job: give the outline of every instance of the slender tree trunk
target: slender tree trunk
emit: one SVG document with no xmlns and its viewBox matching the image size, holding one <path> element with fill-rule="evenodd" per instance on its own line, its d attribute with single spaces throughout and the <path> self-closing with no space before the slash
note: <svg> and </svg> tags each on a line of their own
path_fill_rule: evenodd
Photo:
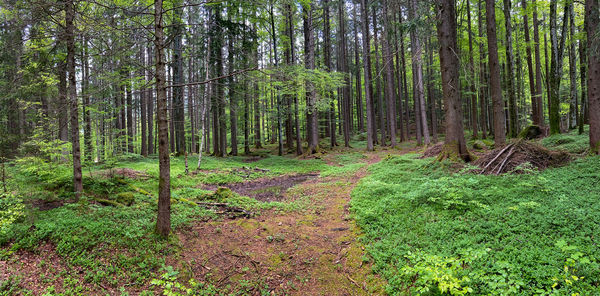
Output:
<svg viewBox="0 0 600 296">
<path fill-rule="evenodd" d="M 231 155 L 236 156 L 238 155 L 238 143 L 237 139 L 238 131 L 237 133 L 238 117 L 237 113 L 238 105 L 238 99 L 236 91 L 237 87 L 236 83 L 234 81 L 234 77 L 230 76 L 228 79 L 228 91 L 230 102 L 230 113 L 231 151 Z M 228 40 L 228 71 L 230 75 L 234 70 L 234 35 L 229 29 Z"/>
<path fill-rule="evenodd" d="M 372 108 L 373 107 L 370 83 L 371 85 L 371 68 L 370 53 L 369 30 L 369 22 L 367 0 L 361 0 L 361 15 L 362 21 L 363 43 L 363 50 L 365 91 L 367 120 L 367 151 L 373 151 L 374 137 L 373 131 L 374 121 Z"/>
<path fill-rule="evenodd" d="M 587 104 L 587 74 L 586 76 L 587 68 L 587 58 L 586 39 L 584 39 L 588 37 L 584 37 L 579 40 L 579 46 L 580 68 L 580 73 L 581 79 L 580 77 L 581 91 L 581 105 L 580 116 L 578 120 L 579 126 L 578 133 L 583 135 L 584 131 L 585 115 L 588 109 Z"/>
<path fill-rule="evenodd" d="M 535 100 L 536 102 L 535 107 L 537 108 L 538 124 L 540 127 L 544 127 L 545 123 L 544 124 L 543 102 L 542 79 L 541 60 L 539 40 L 539 23 L 537 17 L 537 6 L 535 0 L 532 0 L 533 11 L 532 15 L 534 28 L 534 40 L 535 62 L 535 83 Z"/>
<path fill-rule="evenodd" d="M 71 108 L 70 117 L 73 164 L 73 181 L 75 197 L 78 200 L 83 191 L 82 178 L 81 157 L 79 135 L 79 117 L 76 79 L 75 66 L 75 28 L 74 21 L 76 12 L 73 0 L 67 0 L 65 3 L 65 34 L 67 49 L 67 67 L 69 87 L 69 99 Z"/>
<path fill-rule="evenodd" d="M 471 1 L 467 0 L 466 4 L 467 6 L 467 21 L 468 29 L 469 51 L 469 68 L 468 73 L 470 81 L 469 85 L 470 89 L 471 105 L 471 118 L 472 138 L 477 139 L 478 137 L 478 123 L 477 102 L 476 85 L 475 87 L 476 79 L 476 74 L 474 62 L 473 57 L 473 49 L 472 36 L 473 34 L 471 26 L 471 15 L 470 2 Z"/>
<path fill-rule="evenodd" d="M 513 138 L 517 136 L 519 128 L 518 124 L 518 120 L 515 83 L 514 78 L 514 69 L 515 65 L 514 60 L 514 56 L 512 42 L 511 8 L 511 0 L 504 0 L 504 9 L 505 23 L 506 35 L 505 33 L 506 41 L 507 71 L 507 86 L 508 98 L 509 120 L 509 136 Z"/>
<path fill-rule="evenodd" d="M 598 35 L 600 23 L 599 8 L 598 0 L 586 0 L 585 5 L 585 23 L 587 34 L 588 60 L 588 84 L 589 116 L 590 130 L 589 134 L 590 144 L 590 151 L 594 154 L 600 154 L 600 54 L 597 49 L 600 48 L 600 40 Z"/>
<path fill-rule="evenodd" d="M 504 104 L 502 96 L 502 92 L 500 78 L 500 66 L 498 56 L 498 49 L 496 32 L 495 11 L 495 0 L 486 0 L 486 22 L 488 46 L 488 53 L 490 72 L 490 91 L 492 99 L 493 109 L 494 135 L 495 147 L 500 147 L 504 145 L 506 140 L 505 129 L 505 123 Z"/>
<path fill-rule="evenodd" d="M 141 155 L 147 157 L 148 155 L 148 146 L 151 146 L 151 142 L 149 141 L 147 136 L 148 110 L 148 103 L 147 100 L 151 99 L 147 97 L 147 91 L 145 87 L 143 87 L 139 90 L 141 123 Z M 139 45 L 138 60 L 142 66 L 139 71 L 138 76 L 145 79 L 145 72 L 144 68 L 150 66 L 146 62 L 144 46 Z"/>
<path fill-rule="evenodd" d="M 391 147 L 396 147 L 396 111 L 395 104 L 396 100 L 395 95 L 394 74 L 393 68 L 393 55 L 391 52 L 391 47 L 390 43 L 392 34 L 390 16 L 388 13 L 388 9 L 389 1 L 384 0 L 382 7 L 383 7 L 384 33 L 382 40 L 383 59 L 383 63 L 386 79 L 385 88 L 387 111 L 388 127 L 391 143 Z"/>
<path fill-rule="evenodd" d="M 93 148 L 92 145 L 92 131 L 90 111 L 90 105 L 89 84 L 90 74 L 89 70 L 88 51 L 87 40 L 84 36 L 83 41 L 83 52 L 82 61 L 83 71 L 82 75 L 83 109 L 84 133 L 84 157 L 85 161 L 90 162 L 92 161 Z"/>
<path fill-rule="evenodd" d="M 354 51 L 356 75 L 356 104 L 358 129 L 361 133 L 365 131 L 364 124 L 364 120 L 362 100 L 362 90 L 360 70 L 360 60 L 358 36 L 358 25 L 359 21 L 357 14 L 357 7 L 356 3 L 353 7 L 354 19 L 354 47 L 355 51 Z"/>
<path fill-rule="evenodd" d="M 380 144 L 385 147 L 386 143 L 386 121 L 385 116 L 383 110 L 384 108 L 382 91 L 381 86 L 381 72 L 380 68 L 379 47 L 379 38 L 378 31 L 376 7 L 374 7 L 372 11 L 373 21 L 373 30 L 374 32 L 373 41 L 375 49 L 375 88 L 376 86 L 374 104 L 376 104 L 378 114 L 373 118 L 378 117 L 379 121 L 376 120 L 376 124 L 374 129 L 375 141 L 377 144 L 377 130 L 380 130 L 381 136 L 381 140 Z"/>
<path fill-rule="evenodd" d="M 526 45 L 526 55 L 528 71 L 528 77 L 530 89 L 531 102 L 532 110 L 532 121 L 534 125 L 540 126 L 540 119 L 539 117 L 536 96 L 536 90 L 535 85 L 533 64 L 532 57 L 532 53 L 530 40 L 529 25 L 527 7 L 527 0 L 521 0 L 523 15 L 523 19 L 524 37 Z"/>
<path fill-rule="evenodd" d="M 424 92 L 424 87 L 422 67 L 422 59 L 423 51 L 420 40 L 415 29 L 411 30 L 411 40 L 413 59 L 413 67 L 414 71 L 413 75 L 415 82 L 415 104 L 419 104 L 418 107 L 420 113 L 419 117 L 421 121 L 421 131 L 423 135 L 425 145 L 430 145 L 430 137 L 426 112 Z M 409 0 L 409 13 L 414 21 L 417 19 L 417 0 Z"/>
<path fill-rule="evenodd" d="M 175 151 L 179 156 L 184 155 L 186 150 L 185 143 L 185 117 L 183 91 L 185 87 L 181 86 L 184 82 L 183 67 L 183 47 L 182 42 L 183 28 L 182 21 L 183 13 L 182 8 L 175 8 L 173 15 L 173 61 L 172 65 L 173 69 L 173 83 L 180 86 L 172 87 L 172 92 L 173 100 L 172 109 L 174 128 Z M 174 6 L 180 7 L 183 1 L 178 0 L 173 3 Z"/>
<path fill-rule="evenodd" d="M 577 127 L 577 121 L 579 117 L 578 104 L 577 76 L 576 70 L 577 66 L 576 55 L 576 48 L 575 25 L 574 20 L 575 16 L 573 4 L 571 1 L 570 5 L 569 16 L 569 35 L 570 39 L 569 48 L 569 72 L 570 80 L 571 96 L 569 118 L 569 128 L 573 129 Z"/>
<path fill-rule="evenodd" d="M 131 83 L 127 83 L 126 92 L 126 108 L 127 108 L 126 112 L 127 122 L 127 149 L 128 153 L 134 153 L 134 147 L 133 142 L 134 138 L 133 123 L 133 105 L 132 90 Z M 129 81 L 130 74 L 127 70 L 127 77 L 128 77 L 127 81 Z"/>
<path fill-rule="evenodd" d="M 154 42 L 155 50 L 155 74 L 157 101 L 157 111 L 158 133 L 159 143 L 158 147 L 159 151 L 159 186 L 158 211 L 156 229 L 159 234 L 165 237 L 169 235 L 171 229 L 170 214 L 171 197 L 170 194 L 170 169 L 169 146 L 169 140 L 167 114 L 167 103 L 165 73 L 165 60 L 164 56 L 165 40 L 163 28 L 163 4 L 162 0 L 155 0 L 155 7 L 154 17 L 155 25 L 155 38 Z"/>
<path fill-rule="evenodd" d="M 567 22 L 569 14 L 569 7 L 567 3 L 565 6 L 562 33 L 559 41 L 557 29 L 557 0 L 550 0 L 550 25 L 551 53 L 549 85 L 550 86 L 549 109 L 550 134 L 556 134 L 561 132 L 560 127 L 560 85 L 562 74 L 562 69 L 564 48 Z"/>
<path fill-rule="evenodd" d="M 315 86 L 309 81 L 307 81 L 306 89 L 307 89 L 306 95 L 307 99 L 307 124 L 308 146 L 308 153 L 313 154 L 317 152 L 319 139 L 318 126 L 318 111 L 316 107 L 316 93 Z M 309 70 L 314 70 L 315 66 L 315 46 L 313 20 L 313 8 L 312 4 L 304 5 L 303 7 L 304 32 L 305 46 L 305 68 Z"/>
<path fill-rule="evenodd" d="M 400 29 L 396 28 L 394 35 L 395 37 L 393 42 L 395 51 L 396 65 L 397 89 L 398 89 L 397 96 L 397 101 L 395 102 L 397 115 L 398 118 L 397 125 L 400 129 L 400 141 L 402 142 L 406 140 L 404 128 L 403 102 L 403 98 L 405 94 L 403 94 L 403 85 L 402 80 L 403 66 L 400 59 L 399 48 L 398 46 L 399 40 L 403 38 L 402 33 Z M 395 19 L 399 14 L 394 13 Z"/>
<path fill-rule="evenodd" d="M 341 99 L 342 99 L 342 119 L 344 143 L 344 147 L 350 147 L 349 140 L 350 142 L 351 116 L 352 116 L 351 107 L 352 106 L 350 92 L 351 83 L 350 78 L 351 73 L 349 73 L 348 64 L 348 58 L 346 36 L 346 21 L 344 13 L 345 13 L 345 0 L 338 0 L 338 31 L 339 41 L 338 48 L 339 56 L 338 60 L 340 65 L 340 71 L 345 74 L 344 81 L 345 79 L 345 85 L 340 88 L 342 93 Z"/>
<path fill-rule="evenodd" d="M 323 0 L 324 20 L 324 29 L 323 33 L 324 37 L 323 51 L 324 57 L 324 64 L 326 71 L 330 72 L 332 71 L 331 54 L 331 40 L 330 15 L 329 0 Z M 329 126 L 327 127 L 329 131 L 330 141 L 330 145 L 333 149 L 333 147 L 338 146 L 336 138 L 336 119 L 335 106 L 333 96 L 333 92 L 328 92 L 327 95 L 330 102 L 330 107 L 328 111 L 328 116 Z"/>
<path fill-rule="evenodd" d="M 486 57 L 485 55 L 486 53 L 483 41 L 484 37 L 483 18 L 481 4 L 482 0 L 477 0 L 478 4 L 478 24 L 479 40 L 478 44 L 479 50 L 479 65 L 480 69 L 479 73 L 479 97 L 481 120 L 481 124 L 482 138 L 486 140 L 488 133 L 488 104 L 487 79 L 486 65 L 485 61 Z"/>
</svg>

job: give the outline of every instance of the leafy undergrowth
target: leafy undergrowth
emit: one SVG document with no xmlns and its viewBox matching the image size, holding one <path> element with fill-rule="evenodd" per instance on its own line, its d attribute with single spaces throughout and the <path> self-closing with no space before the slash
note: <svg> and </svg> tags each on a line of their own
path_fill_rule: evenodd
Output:
<svg viewBox="0 0 600 296">
<path fill-rule="evenodd" d="M 57 267 L 50 266 L 62 280 L 57 282 L 55 277 L 38 278 L 44 283 L 36 285 L 48 288 L 42 291 L 36 289 L 34 293 L 62 291 L 68 295 L 102 290 L 114 292 L 121 287 L 134 288 L 138 291 L 160 286 L 150 286 L 151 279 L 159 277 L 165 267 L 166 258 L 177 256 L 181 247 L 176 235 L 165 241 L 153 233 L 157 210 L 158 165 L 156 159 L 144 159 L 134 155 L 125 155 L 121 159 L 108 161 L 104 164 L 84 168 L 84 193 L 78 202 L 74 202 L 72 190 L 72 176 L 69 164 L 57 164 L 38 158 L 23 158 L 9 168 L 9 194 L 3 195 L 0 201 L 0 261 L 10 262 L 26 251 L 38 254 L 40 246 L 49 244 L 52 251 L 65 261 L 66 267 L 59 272 Z M 289 190 L 291 201 L 263 203 L 251 198 L 232 193 L 220 200 L 212 200 L 211 192 L 201 188 L 201 184 L 222 184 L 239 182 L 280 175 L 327 171 L 329 167 L 324 161 L 317 159 L 304 160 L 295 158 L 271 156 L 250 162 L 246 161 L 247 157 L 230 157 L 222 159 L 204 156 L 201 173 L 185 175 L 184 158 L 172 158 L 172 226 L 176 231 L 200 220 L 218 220 L 222 218 L 213 209 L 196 205 L 197 201 L 220 202 L 258 214 L 262 210 L 273 209 L 277 212 L 300 211 L 312 206 L 311 197 L 294 187 Z M 18 286 L 27 287 L 30 283 L 26 277 L 14 276 L 5 281 L 0 276 L 0 295 L 9 288 Z M 191 172 L 195 167 L 197 157 L 189 157 Z M 49 267 L 47 262 L 34 267 L 45 271 Z M 11 263 L 14 268 L 20 264 L 16 261 Z M 33 292 L 17 290 L 25 294 Z"/>
<path fill-rule="evenodd" d="M 541 140 L 542 145 L 552 149 L 559 150 L 563 150 L 572 153 L 581 154 L 586 152 L 589 148 L 589 126 L 585 126 L 585 132 L 580 135 L 576 129 L 564 134 L 557 134 L 549 136 Z"/>
<path fill-rule="evenodd" d="M 600 248 L 597 242 L 600 225 L 600 206 L 598 193 L 600 189 L 600 157 L 590 157 L 574 161 L 569 166 L 521 175 L 491 176 L 449 172 L 448 163 L 438 163 L 428 159 L 419 159 L 414 155 L 392 156 L 369 168 L 371 175 L 361 180 L 352 194 L 351 211 L 365 234 L 364 241 L 375 262 L 374 269 L 388 280 L 388 292 L 392 295 L 418 294 L 437 295 L 444 293 L 455 295 L 591 295 L 600 294 Z"/>
</svg>

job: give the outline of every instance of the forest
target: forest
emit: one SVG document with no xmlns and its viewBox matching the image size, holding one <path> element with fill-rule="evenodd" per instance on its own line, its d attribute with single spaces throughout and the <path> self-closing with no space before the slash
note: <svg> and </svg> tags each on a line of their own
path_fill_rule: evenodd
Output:
<svg viewBox="0 0 600 296">
<path fill-rule="evenodd" d="M 600 0 L 11 0 L 0 0 L 0 295 L 574 295 L 600 295 Z"/>
</svg>

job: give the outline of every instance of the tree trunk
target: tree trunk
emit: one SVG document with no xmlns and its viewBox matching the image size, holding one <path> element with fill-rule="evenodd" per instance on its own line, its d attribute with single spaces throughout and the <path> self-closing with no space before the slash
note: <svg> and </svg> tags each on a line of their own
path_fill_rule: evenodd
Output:
<svg viewBox="0 0 600 296">
<path fill-rule="evenodd" d="M 147 157 L 148 155 L 148 148 L 151 144 L 147 137 L 148 109 L 148 104 L 147 100 L 151 100 L 147 96 L 147 91 L 145 87 L 142 87 L 139 91 L 140 102 L 141 124 L 141 155 Z M 144 46 L 140 45 L 138 55 L 138 61 L 142 66 L 139 70 L 138 77 L 145 78 L 145 68 L 150 66 L 146 62 Z"/>
<path fill-rule="evenodd" d="M 324 40 L 323 49 L 325 70 L 329 72 L 333 71 L 332 70 L 331 55 L 331 40 L 330 17 L 329 0 L 323 0 L 324 20 L 324 31 L 323 29 Z M 332 148 L 338 145 L 336 139 L 336 119 L 335 106 L 333 96 L 333 92 L 328 92 L 327 95 L 330 102 L 330 107 L 328 111 L 328 116 L 329 126 L 327 127 L 329 131 L 330 141 L 330 145 Z"/>
<path fill-rule="evenodd" d="M 562 69 L 564 48 L 567 22 L 569 14 L 569 7 L 566 3 L 564 12 L 562 33 L 559 40 L 557 29 L 557 0 L 550 0 L 550 30 L 551 48 L 552 46 L 551 54 L 549 82 L 550 91 L 549 106 L 550 134 L 556 134 L 561 132 L 560 127 L 560 85 L 562 74 Z"/>
<path fill-rule="evenodd" d="M 479 50 L 479 100 L 480 107 L 482 139 L 486 139 L 488 134 L 488 103 L 487 80 L 485 58 L 484 38 L 483 19 L 481 5 L 482 0 L 477 0 L 478 4 L 478 24 L 479 40 L 478 44 Z"/>
<path fill-rule="evenodd" d="M 459 62 L 458 57 L 457 35 L 456 14 L 455 5 L 453 0 L 438 0 L 437 3 L 439 17 L 437 27 L 438 38 L 440 45 L 440 59 L 443 95 L 446 126 L 446 133 L 445 137 L 444 150 L 439 158 L 460 158 L 466 161 L 470 161 L 470 155 L 467 149 L 464 134 L 462 119 L 463 119 L 461 105 L 459 99 L 460 82 L 459 71 Z"/>
<path fill-rule="evenodd" d="M 316 92 L 315 87 L 312 82 L 307 81 L 306 87 L 307 91 L 306 93 L 307 101 L 307 125 L 308 147 L 308 153 L 313 154 L 317 152 L 319 139 L 318 126 L 318 112 L 316 104 Z M 313 20 L 313 7 L 311 3 L 307 5 L 303 6 L 304 35 L 305 45 L 305 68 L 309 70 L 314 70 L 315 66 L 315 46 Z"/>
<path fill-rule="evenodd" d="M 349 143 L 350 139 L 351 119 L 352 114 L 351 109 L 352 106 L 350 92 L 351 83 L 350 78 L 351 73 L 349 73 L 348 64 L 348 58 L 346 36 L 346 21 L 344 13 L 345 13 L 345 0 L 338 0 L 338 33 L 339 39 L 338 49 L 339 55 L 338 59 L 340 67 L 340 71 L 345 74 L 345 85 L 341 87 L 342 95 L 341 97 L 342 101 L 341 105 L 342 107 L 342 119 L 344 143 L 344 147 L 350 147 Z"/>
<path fill-rule="evenodd" d="M 511 8 L 511 0 L 504 0 L 504 5 L 505 27 L 507 65 L 507 86 L 508 98 L 509 120 L 509 136 L 513 138 L 517 136 L 519 128 L 518 124 L 518 120 L 516 98 L 516 91 L 514 77 L 514 67 L 515 69 L 514 56 L 512 42 Z"/>
<path fill-rule="evenodd" d="M 581 79 L 580 77 L 581 91 L 581 105 L 580 116 L 578 120 L 579 126 L 578 133 L 583 135 L 584 131 L 585 115 L 588 108 L 586 104 L 587 100 L 587 74 L 586 76 L 587 68 L 586 70 L 587 62 L 587 52 L 586 48 L 587 44 L 585 44 L 586 41 L 585 36 L 579 40 L 579 47 L 580 67 L 580 71 Z"/>
<path fill-rule="evenodd" d="M 376 104 L 377 110 L 377 116 L 379 120 L 375 126 L 374 131 L 374 139 L 376 143 L 378 142 L 377 137 L 377 130 L 380 130 L 381 135 L 381 139 L 380 143 L 382 147 L 386 145 L 386 131 L 385 116 L 383 111 L 384 107 L 383 100 L 381 85 L 381 75 L 379 53 L 379 41 L 376 8 L 375 6 L 372 11 L 373 23 L 373 30 L 374 32 L 373 41 L 375 49 L 375 88 L 376 86 L 374 104 Z"/>
<path fill-rule="evenodd" d="M 488 46 L 488 53 L 490 73 L 490 91 L 492 99 L 493 109 L 494 135 L 495 147 L 500 147 L 504 145 L 506 140 L 505 129 L 505 123 L 504 104 L 502 96 L 502 92 L 500 78 L 500 66 L 498 56 L 498 49 L 496 32 L 495 11 L 495 0 L 486 0 L 486 22 Z"/>
<path fill-rule="evenodd" d="M 415 83 L 415 87 L 414 91 L 415 95 L 415 104 L 418 104 L 419 115 L 421 131 L 423 136 L 425 145 L 430 145 L 430 137 L 427 120 L 426 110 L 425 106 L 424 87 L 422 67 L 422 59 L 423 51 L 420 40 L 415 27 L 411 31 L 411 40 L 413 60 L 413 67 L 414 71 L 413 75 Z M 417 0 L 409 0 L 409 14 L 411 15 L 411 19 L 416 20 L 417 18 Z"/>
<path fill-rule="evenodd" d="M 586 0 L 585 5 L 585 23 L 587 35 L 588 59 L 588 94 L 590 133 L 589 131 L 590 149 L 591 153 L 598 155 L 600 152 L 600 53 L 596 49 L 600 48 L 600 40 L 598 35 L 600 23 L 599 8 L 598 0 Z"/>
<path fill-rule="evenodd" d="M 383 64 L 386 77 L 385 90 L 387 110 L 388 127 L 391 143 L 391 147 L 396 147 L 396 111 L 395 104 L 396 100 L 395 95 L 394 74 L 393 68 L 393 56 L 390 43 L 392 34 L 390 16 L 388 13 L 388 1 L 384 0 L 383 5 L 384 33 L 382 40 L 383 60 Z"/>
<path fill-rule="evenodd" d="M 87 40 L 84 36 L 83 41 L 83 47 L 82 64 L 83 68 L 82 79 L 83 105 L 82 107 L 83 111 L 84 131 L 84 157 L 85 161 L 90 162 L 92 161 L 92 153 L 93 149 L 92 144 L 92 128 L 91 123 L 90 108 L 89 82 L 90 78 L 89 69 L 88 53 Z"/>
<path fill-rule="evenodd" d="M 577 121 L 579 117 L 578 104 L 577 76 L 576 70 L 577 66 L 576 55 L 576 49 L 575 24 L 574 20 L 575 16 L 573 5 L 571 1 L 569 12 L 569 35 L 570 39 L 569 48 L 569 69 L 571 97 L 570 103 L 569 118 L 569 128 L 574 129 L 577 125 Z"/>
<path fill-rule="evenodd" d="M 65 34 L 67 49 L 67 66 L 69 90 L 69 98 L 71 109 L 70 115 L 73 167 L 73 181 L 75 197 L 78 200 L 83 191 L 82 178 L 81 157 L 79 135 L 79 126 L 77 89 L 75 67 L 75 32 L 74 18 L 75 20 L 75 5 L 73 0 L 67 0 L 65 3 Z"/>
<path fill-rule="evenodd" d="M 128 153 L 134 153 L 133 139 L 134 141 L 133 120 L 133 110 L 132 87 L 129 81 L 126 88 L 126 105 L 127 111 L 126 109 L 127 123 L 127 149 Z M 131 80 L 130 79 L 130 73 L 131 72 L 127 71 L 127 81 Z"/>
<path fill-rule="evenodd" d="M 533 10 L 532 16 L 533 20 L 534 30 L 534 40 L 535 62 L 535 97 L 537 112 L 536 110 L 538 123 L 539 127 L 544 127 L 545 123 L 544 122 L 543 103 L 542 78 L 541 61 L 539 41 L 539 23 L 537 17 L 537 6 L 534 0 L 532 0 Z"/>
<path fill-rule="evenodd" d="M 179 8 L 174 8 L 173 19 L 173 60 L 172 64 L 173 70 L 173 84 L 178 85 L 172 88 L 173 102 L 172 106 L 173 114 L 175 149 L 176 155 L 184 155 L 186 150 L 185 143 L 185 117 L 183 91 L 184 86 L 181 86 L 184 82 L 182 42 L 183 28 L 181 21 L 183 14 L 181 6 L 181 1 L 174 1 L 173 5 Z"/>
<path fill-rule="evenodd" d="M 354 49 L 356 80 L 356 108 L 358 129 L 361 133 L 365 131 L 364 124 L 364 120 L 362 100 L 362 90 L 360 70 L 360 60 L 358 36 L 358 25 L 359 21 L 357 13 L 357 7 L 356 3 L 353 7 L 354 25 Z"/>
<path fill-rule="evenodd" d="M 521 3 L 522 5 L 523 17 L 524 37 L 526 45 L 526 56 L 528 71 L 528 75 L 530 91 L 532 111 L 532 121 L 534 125 L 540 126 L 540 121 L 538 111 L 536 96 L 536 90 L 535 85 L 533 64 L 532 57 L 532 53 L 530 39 L 529 26 L 527 8 L 527 0 L 522 0 Z"/>
<path fill-rule="evenodd" d="M 156 229 L 159 234 L 165 237 L 169 235 L 171 229 L 170 216 L 171 197 L 170 194 L 170 169 L 169 146 L 169 140 L 167 114 L 167 103 L 165 73 L 165 60 L 164 56 L 165 40 L 163 28 L 163 4 L 162 0 L 155 0 L 155 7 L 154 17 L 155 25 L 155 38 L 154 42 L 155 48 L 155 74 L 157 101 L 158 140 L 159 142 L 158 148 L 159 152 L 159 186 L 158 211 Z"/>
<path fill-rule="evenodd" d="M 363 55 L 365 90 L 367 121 L 367 151 L 373 151 L 374 138 L 373 129 L 374 124 L 373 111 L 373 107 L 371 91 L 371 66 L 370 53 L 369 30 L 369 22 L 367 0 L 361 0 L 361 15 L 362 21 L 363 43 Z"/>
<path fill-rule="evenodd" d="M 477 101 L 477 97 L 475 84 L 476 80 L 476 74 L 473 57 L 473 51 L 472 36 L 473 34 L 471 26 L 471 15 L 470 2 L 471 1 L 467 0 L 466 4 L 468 32 L 469 48 L 469 68 L 468 73 L 470 81 L 469 85 L 470 89 L 471 105 L 471 118 L 472 138 L 477 139 L 478 137 L 478 124 Z"/>
</svg>

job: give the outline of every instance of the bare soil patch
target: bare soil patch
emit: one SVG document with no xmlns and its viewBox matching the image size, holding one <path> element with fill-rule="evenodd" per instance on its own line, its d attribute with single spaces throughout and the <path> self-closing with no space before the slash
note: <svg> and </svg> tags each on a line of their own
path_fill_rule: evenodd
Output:
<svg viewBox="0 0 600 296">
<path fill-rule="evenodd" d="M 273 295 L 383 295 L 383 281 L 372 273 L 371 263 L 363 259 L 364 248 L 357 239 L 359 231 L 355 224 L 348 217 L 348 205 L 350 193 L 359 179 L 367 174 L 367 168 L 363 167 L 354 174 L 342 177 L 320 179 L 313 174 L 281 177 L 270 180 L 253 181 L 254 185 L 237 185 L 255 188 L 272 184 L 279 185 L 301 181 L 298 190 L 302 195 L 311 197 L 311 207 L 302 211 L 282 212 L 275 210 L 264 211 L 261 215 L 248 219 L 213 221 L 199 223 L 178 234 L 182 246 L 182 254 L 168 263 L 186 270 L 189 277 L 201 281 L 209 281 L 219 288 L 254 295 L 266 293 Z M 371 154 L 367 161 L 372 164 L 380 159 L 378 154 Z"/>
<path fill-rule="evenodd" d="M 442 142 L 441 142 L 429 147 L 423 152 L 423 156 L 421 158 L 437 157 L 441 152 L 442 152 L 444 143 Z"/>
<path fill-rule="evenodd" d="M 39 210 L 41 211 L 45 211 L 60 207 L 64 205 L 64 201 L 60 200 L 54 200 L 50 201 L 39 199 L 34 199 L 27 201 L 27 203 L 34 208 Z"/>
<path fill-rule="evenodd" d="M 271 178 L 264 178 L 238 183 L 231 183 L 219 186 L 213 185 L 204 185 L 203 188 L 209 190 L 215 190 L 219 187 L 225 187 L 241 195 L 248 196 L 264 202 L 280 201 L 285 199 L 285 192 L 290 188 L 298 184 L 305 182 L 310 179 L 316 178 L 319 174 L 300 174 L 296 175 L 287 175 Z"/>
</svg>

